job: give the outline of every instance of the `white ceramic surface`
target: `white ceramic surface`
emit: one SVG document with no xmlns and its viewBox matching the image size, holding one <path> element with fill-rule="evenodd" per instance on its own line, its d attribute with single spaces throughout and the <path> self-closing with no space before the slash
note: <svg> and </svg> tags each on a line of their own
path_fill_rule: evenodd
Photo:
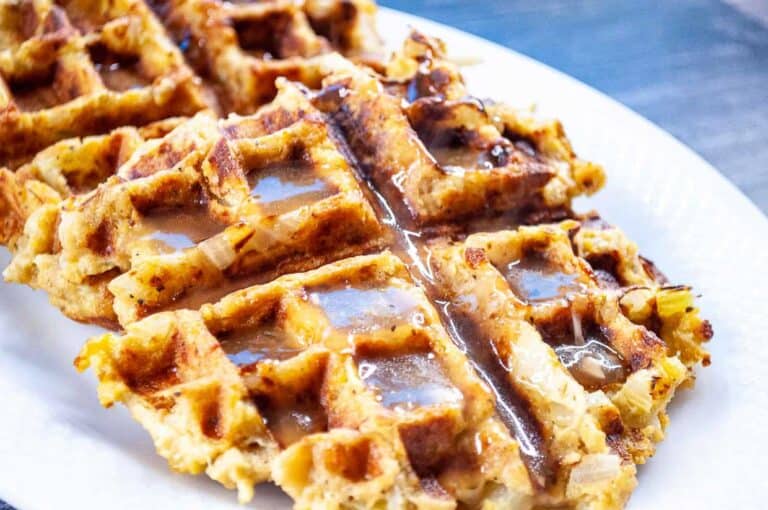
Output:
<svg viewBox="0 0 768 510">
<path fill-rule="evenodd" d="M 711 367 L 701 371 L 695 392 L 683 391 L 671 407 L 672 424 L 656 456 L 640 470 L 640 485 L 630 503 L 630 509 L 729 508 L 743 509 L 764 508 L 765 475 L 768 471 L 768 443 L 764 429 L 768 415 L 768 382 L 764 292 L 768 289 L 768 219 L 706 162 L 649 122 L 583 84 L 509 50 L 435 23 L 382 9 L 379 26 L 393 48 L 411 25 L 446 39 L 453 55 L 483 58 L 482 64 L 464 69 L 471 89 L 476 95 L 492 97 L 523 106 L 536 102 L 542 114 L 561 117 L 580 155 L 605 164 L 609 178 L 607 187 L 596 197 L 579 201 L 578 209 L 598 208 L 606 219 L 621 226 L 674 281 L 691 283 L 703 295 L 699 304 L 715 328 Z M 19 286 L 0 284 L 0 496 L 21 510 L 173 508 L 193 509 L 236 508 L 235 494 L 204 478 L 173 474 L 154 452 L 149 438 L 121 406 L 105 411 L 97 404 L 93 374 L 77 375 L 71 363 L 84 339 L 99 330 L 69 322 L 48 304 L 44 295 Z M 250 508 L 289 509 L 288 499 L 272 486 L 257 487 L 257 495 Z M 0 263 L 4 267 L 10 257 L 2 250 Z"/>
</svg>

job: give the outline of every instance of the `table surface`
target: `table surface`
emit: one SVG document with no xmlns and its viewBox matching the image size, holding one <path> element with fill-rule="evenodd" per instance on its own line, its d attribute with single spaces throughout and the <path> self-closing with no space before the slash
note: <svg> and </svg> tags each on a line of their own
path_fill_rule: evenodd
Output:
<svg viewBox="0 0 768 510">
<path fill-rule="evenodd" d="M 480 4 L 466 0 L 380 0 L 379 4 L 429 18 L 486 38 L 525 54 L 573 76 L 620 101 L 668 131 L 705 157 L 747 194 L 764 212 L 768 211 L 768 2 L 761 0 L 677 0 L 673 2 L 640 0 L 486 0 Z M 14 510 L 1 500 L 0 510 Z"/>
<path fill-rule="evenodd" d="M 463 0 L 380 0 L 379 4 L 435 20 L 483 37 L 536 59 L 578 79 L 616 99 L 663 128 L 695 150 L 735 183 L 764 212 L 768 212 L 768 0 L 674 0 L 486 0 L 482 2 Z"/>
</svg>

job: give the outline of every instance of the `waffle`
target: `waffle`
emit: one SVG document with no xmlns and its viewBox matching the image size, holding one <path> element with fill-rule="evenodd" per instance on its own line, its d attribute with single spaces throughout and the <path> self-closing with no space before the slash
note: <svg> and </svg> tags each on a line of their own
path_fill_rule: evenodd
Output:
<svg viewBox="0 0 768 510">
<path fill-rule="evenodd" d="M 137 0 L 123 0 L 97 3 L 77 1 L 24 0 L 16 2 L 4 2 L 0 9 L 2 24 L 0 31 L 0 121 L 0 164 L 18 166 L 40 149 L 69 137 L 104 133 L 123 125 L 143 125 L 164 118 L 190 114 L 207 107 L 199 81 L 185 63 L 180 52 L 165 34 L 162 26 L 146 5 Z"/>
<path fill-rule="evenodd" d="M 335 507 L 350 499 L 364 507 L 395 501 L 404 507 L 427 508 L 492 504 L 502 508 L 531 508 L 538 505 L 596 508 L 620 508 L 634 486 L 634 463 L 646 462 L 668 421 L 664 409 L 678 387 L 689 380 L 696 362 L 708 362 L 700 347 L 712 333 L 692 307 L 689 288 L 667 286 L 620 232 L 595 218 L 472 235 L 458 242 L 440 236 L 427 244 L 434 276 L 426 292 L 414 284 L 403 261 L 390 253 L 346 259 L 307 273 L 285 276 L 270 283 L 244 289 L 198 311 L 163 312 L 129 326 L 124 336 L 110 334 L 89 341 L 76 362 L 79 369 L 96 366 L 102 403 L 124 402 L 154 438 L 159 452 L 180 472 L 203 471 L 249 500 L 255 482 L 274 479 L 304 509 L 320 504 Z M 678 336 L 689 338 L 696 349 L 676 346 L 640 323 L 623 301 L 640 289 L 653 294 L 656 322 L 671 321 Z M 609 281 L 607 271 L 577 254 L 599 230 L 621 248 Z M 634 265 L 645 284 L 621 285 Z"/>
<path fill-rule="evenodd" d="M 105 406 L 122 400 L 152 434 L 159 451 L 175 469 L 195 473 L 203 470 L 226 486 L 238 487 L 242 501 L 250 499 L 253 483 L 273 478 L 295 499 L 297 508 L 336 507 L 351 499 L 364 508 L 401 501 L 403 507 L 443 508 L 453 505 L 453 493 L 470 505 L 485 497 L 518 504 L 532 499 L 533 490 L 518 448 L 493 413 L 493 398 L 441 326 L 439 316 L 422 290 L 413 284 L 402 261 L 387 253 L 348 259 L 302 275 L 288 276 L 238 292 L 200 310 L 161 313 L 130 326 L 124 336 L 106 335 L 89 342 L 76 362 L 80 370 L 95 365 L 100 381 L 99 397 Z M 619 501 L 632 485 L 633 465 L 619 466 L 593 416 L 582 408 L 573 426 L 587 442 L 580 466 L 612 457 L 617 471 L 601 485 L 607 491 L 594 500 Z M 572 484 L 567 489 L 591 500 L 590 488 Z"/>
<path fill-rule="evenodd" d="M 68 250 L 63 249 L 59 232 L 62 218 L 78 217 L 78 209 L 88 204 L 103 182 L 120 182 L 118 168 L 144 143 L 161 136 L 179 122 L 171 118 L 139 129 L 128 127 L 119 128 L 108 134 L 61 141 L 37 154 L 30 162 L 20 167 L 15 173 L 5 169 L 0 169 L 0 209 L 4 220 L 0 239 L 15 256 L 4 274 L 6 280 L 25 283 L 48 292 L 51 302 L 62 309 L 65 314 L 77 320 L 109 326 L 114 324 L 113 299 L 106 286 L 113 273 L 101 273 L 99 267 L 79 271 L 84 275 L 81 279 L 70 280 L 61 269 L 66 263 L 77 264 L 78 252 L 71 256 Z M 79 300 L 72 300 L 72 296 L 78 296 Z"/>
<path fill-rule="evenodd" d="M 162 0 L 155 3 L 155 8 L 198 73 L 209 81 L 219 97 L 223 110 L 241 113 L 251 113 L 274 97 L 276 91 L 274 86 L 275 78 L 282 76 L 316 87 L 330 70 L 325 55 L 334 49 L 349 57 L 373 63 L 380 59 L 381 43 L 374 28 L 375 5 L 368 0 L 310 0 L 298 2 L 291 0 L 271 0 L 260 2 L 226 2 L 219 0 Z"/>
<path fill-rule="evenodd" d="M 385 81 L 363 68 L 341 68 L 324 80 L 325 89 L 315 103 L 339 124 L 366 175 L 391 202 L 404 205 L 406 215 L 419 227 L 442 225 L 470 218 L 503 216 L 503 222 L 540 222 L 569 216 L 571 197 L 599 190 L 605 179 L 600 166 L 577 159 L 559 122 L 538 120 L 501 104 L 488 104 L 468 95 L 456 68 L 445 60 L 441 43 L 414 32 L 401 50 L 390 63 Z"/>
<path fill-rule="evenodd" d="M 694 298 L 691 287 L 683 285 L 670 285 L 667 279 L 652 262 L 639 255 L 637 246 L 618 229 L 603 221 L 595 212 L 581 217 L 580 228 L 573 238 L 574 251 L 577 255 L 587 260 L 601 286 L 610 289 L 621 289 L 620 307 L 623 313 L 633 322 L 643 326 L 663 339 L 671 354 L 677 355 L 689 370 L 689 381 L 693 376 L 691 368 L 700 362 L 705 366 L 710 365 L 710 358 L 702 344 L 710 339 L 713 333 L 710 324 L 699 317 L 698 311 L 694 306 Z"/>
<path fill-rule="evenodd" d="M 383 244 L 386 234 L 365 199 L 325 120 L 296 86 L 283 82 L 282 90 L 275 102 L 249 117 L 234 117 L 217 122 L 207 113 L 199 114 L 162 137 L 140 144 L 114 174 L 92 192 L 37 209 L 28 222 L 12 263 L 5 273 L 6 279 L 46 290 L 53 302 L 73 319 L 107 325 L 126 324 L 148 314 L 170 307 L 187 307 L 210 300 L 262 278 L 292 270 L 307 269 L 341 257 L 358 254 Z M 83 298 L 74 302 L 69 298 L 76 292 Z M 195 290 L 192 301 L 185 299 L 191 288 Z"/>
<path fill-rule="evenodd" d="M 606 432 L 616 449 L 641 464 L 653 453 L 654 444 L 663 438 L 663 426 L 668 422 L 664 409 L 678 387 L 687 381 L 693 364 L 709 361 L 700 345 L 711 337 L 709 326 L 698 317 L 689 288 L 661 285 L 654 274 L 643 266 L 634 246 L 617 230 L 605 225 L 596 233 L 591 219 L 585 228 L 573 219 L 554 225 L 521 227 L 517 230 L 475 234 L 458 243 L 436 241 L 431 250 L 436 272 L 460 327 L 491 340 L 503 364 L 518 376 L 512 385 L 531 401 L 557 402 L 566 380 L 611 401 L 621 419 L 605 423 Z M 615 269 L 610 272 L 578 255 L 587 255 L 595 263 L 598 259 L 595 236 L 614 237 L 603 246 L 611 246 Z M 546 435 L 552 437 L 552 450 L 570 450 L 557 444 L 561 433 L 556 422 Z M 533 409 L 545 409 L 545 403 L 536 404 Z M 542 370 L 548 366 L 552 371 L 542 375 Z M 654 321 L 658 327 L 645 327 Z M 689 343 L 676 340 L 685 337 Z"/>
<path fill-rule="evenodd" d="M 93 369 L 99 381 L 99 399 L 106 406 L 122 402 L 151 435 L 159 452 L 177 472 L 205 473 L 249 501 L 258 482 L 274 481 L 293 498 L 296 508 L 552 508 L 613 509 L 623 507 L 636 484 L 636 466 L 651 457 L 667 423 L 666 407 L 677 389 L 692 384 L 695 366 L 710 363 L 703 345 L 713 333 L 695 308 L 690 287 L 671 285 L 624 234 L 595 215 L 574 213 L 571 199 L 600 189 L 605 178 L 600 166 L 576 157 L 560 123 L 471 95 L 441 41 L 414 32 L 385 65 L 371 57 L 380 47 L 371 25 L 373 5 L 365 1 L 229 3 L 210 0 L 168 0 L 150 5 L 121 3 L 115 26 L 143 19 L 179 62 L 199 103 L 186 110 L 100 127 L 97 134 L 57 141 L 56 137 L 10 150 L 0 176 L 0 239 L 14 254 L 5 279 L 43 289 L 68 317 L 118 330 L 89 340 L 74 363 L 79 370 Z M 35 28 L 40 45 L 82 45 L 103 38 L 109 24 L 72 5 L 34 4 L 33 12 L 64 20 L 54 28 Z M 168 43 L 157 19 L 167 27 L 181 52 Z"/>
</svg>

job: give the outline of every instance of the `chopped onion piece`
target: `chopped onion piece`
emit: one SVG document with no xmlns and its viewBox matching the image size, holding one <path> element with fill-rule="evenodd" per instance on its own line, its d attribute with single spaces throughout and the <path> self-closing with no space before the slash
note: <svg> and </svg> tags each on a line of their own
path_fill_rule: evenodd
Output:
<svg viewBox="0 0 768 510">
<path fill-rule="evenodd" d="M 584 345 L 585 343 L 583 335 L 581 320 L 580 316 L 573 311 L 571 312 L 572 316 L 573 330 L 574 341 L 575 345 Z"/>
<path fill-rule="evenodd" d="M 596 380 L 603 381 L 607 379 L 601 362 L 592 356 L 586 355 L 581 359 L 577 369 Z"/>
<path fill-rule="evenodd" d="M 617 455 L 611 454 L 591 454 L 583 457 L 582 461 L 572 469 L 570 476 L 569 485 L 580 485 L 597 483 L 610 480 L 619 474 L 621 461 Z"/>
<path fill-rule="evenodd" d="M 198 247 L 201 251 L 218 269 L 222 271 L 228 267 L 234 262 L 236 255 L 234 251 L 225 237 L 220 235 L 206 240 L 198 244 Z"/>
<path fill-rule="evenodd" d="M 667 318 L 677 314 L 683 313 L 689 308 L 693 306 L 693 296 L 689 288 L 682 287 L 677 288 L 660 289 L 656 299 L 658 315 L 662 318 Z"/>
<path fill-rule="evenodd" d="M 641 370 L 631 375 L 626 381 L 619 392 L 614 395 L 613 400 L 619 407 L 631 412 L 638 412 L 642 414 L 649 413 L 653 405 L 653 400 L 651 394 L 651 384 L 652 374 L 647 370 Z"/>
</svg>

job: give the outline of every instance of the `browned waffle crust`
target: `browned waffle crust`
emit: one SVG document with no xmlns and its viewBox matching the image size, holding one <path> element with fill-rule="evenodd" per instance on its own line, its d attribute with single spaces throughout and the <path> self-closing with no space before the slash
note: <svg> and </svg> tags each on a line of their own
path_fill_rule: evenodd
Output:
<svg viewBox="0 0 768 510">
<path fill-rule="evenodd" d="M 140 126 L 163 118 L 191 114 L 209 107 L 221 112 L 252 112 L 275 95 L 274 78 L 282 76 L 317 85 L 330 65 L 324 55 L 335 49 L 353 58 L 372 63 L 380 59 L 380 42 L 373 26 L 374 4 L 368 0 L 345 0 L 317 1 L 271 0 L 243 4 L 209 0 L 170 0 L 146 3 L 141 0 L 11 0 L 0 5 L 0 139 L 5 142 L 0 149 L 0 164 L 18 166 L 37 150 L 66 137 L 105 133 L 116 127 L 127 125 Z M 164 29 L 161 20 L 166 22 L 169 32 Z"/>
<path fill-rule="evenodd" d="M 15 163 L 37 150 L 63 138 L 88 134 L 102 133 L 122 125 L 141 125 L 167 117 L 190 114 L 205 107 L 198 81 L 185 63 L 179 51 L 166 36 L 163 27 L 142 2 L 131 0 L 92 2 L 75 0 L 58 2 L 39 0 L 4 2 L 1 8 L 0 51 L 0 138 L 4 142 L 0 148 L 0 163 Z"/>
<path fill-rule="evenodd" d="M 273 98 L 275 93 L 274 80 L 280 75 L 317 87 L 328 68 L 327 59 L 322 56 L 333 50 L 363 61 L 375 61 L 380 58 L 381 44 L 373 26 L 374 22 L 375 4 L 369 0 L 310 0 L 299 2 L 292 0 L 271 0 L 259 2 L 223 2 L 219 0 L 159 0 L 154 3 L 155 9 L 163 19 L 197 71 L 217 90 L 224 110 L 247 114 Z"/>
<path fill-rule="evenodd" d="M 100 3 L 20 2 L 4 8 L 0 73 L 11 91 L 1 123 L 6 161 L 17 170 L 0 169 L 0 239 L 14 254 L 4 277 L 42 289 L 69 318 L 123 330 L 89 340 L 75 362 L 78 369 L 94 368 L 102 404 L 124 403 L 151 434 L 158 451 L 176 471 L 207 474 L 249 501 L 256 483 L 273 480 L 294 499 L 296 508 L 622 508 L 634 487 L 636 466 L 651 457 L 667 422 L 666 407 L 678 387 L 692 381 L 694 366 L 710 361 L 702 345 L 712 334 L 694 306 L 690 287 L 671 285 L 622 233 L 593 214 L 574 214 L 570 199 L 603 186 L 602 168 L 576 157 L 559 123 L 470 96 L 456 67 L 447 60 L 442 43 L 414 32 L 386 64 L 370 62 L 379 48 L 372 24 L 373 5 L 363 0 L 235 3 L 206 0 L 171 0 L 147 5 L 125 1 Z M 154 40 L 136 39 L 131 47 L 141 75 L 166 47 L 160 73 L 147 85 L 121 93 L 110 91 L 92 45 L 125 56 L 126 35 L 137 22 Z M 55 107 L 27 113 L 20 104 L 49 97 L 21 72 L 28 51 L 49 55 L 54 80 L 78 80 L 72 61 L 97 85 Z M 138 98 L 155 96 L 157 86 L 189 94 L 183 108 L 149 107 Z M 67 122 L 70 110 L 90 119 L 104 115 L 95 125 Z M 41 124 L 43 136 L 32 141 L 23 130 Z M 164 23 L 181 49 L 174 48 L 158 19 Z M 120 100 L 134 117 L 119 116 Z M 112 43 L 109 33 L 127 30 Z"/>
</svg>

